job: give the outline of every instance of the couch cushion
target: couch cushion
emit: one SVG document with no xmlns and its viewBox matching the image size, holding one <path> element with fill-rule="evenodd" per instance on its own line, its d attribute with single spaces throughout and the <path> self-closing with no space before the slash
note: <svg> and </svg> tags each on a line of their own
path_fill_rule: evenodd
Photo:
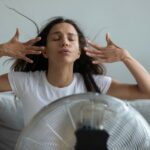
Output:
<svg viewBox="0 0 150 150">
<path fill-rule="evenodd" d="M 145 119 L 148 123 L 150 126 L 150 100 L 138 100 L 134 101 L 128 102 L 131 106 L 137 110 Z"/>
<path fill-rule="evenodd" d="M 23 118 L 22 105 L 21 101 L 11 92 L 1 92 L 0 95 L 0 150 L 13 150 L 15 146 L 18 136 L 19 135 L 21 131 L 24 126 Z"/>
</svg>

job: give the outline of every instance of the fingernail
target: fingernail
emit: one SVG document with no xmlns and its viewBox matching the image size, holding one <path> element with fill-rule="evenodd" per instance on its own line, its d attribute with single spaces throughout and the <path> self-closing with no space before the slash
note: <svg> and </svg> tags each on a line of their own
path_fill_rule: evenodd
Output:
<svg viewBox="0 0 150 150">
<path fill-rule="evenodd" d="M 108 32 L 107 33 L 107 34 L 110 38 L 110 33 Z"/>
<path fill-rule="evenodd" d="M 88 38 L 86 38 L 86 41 L 87 43 L 91 43 L 91 40 Z"/>
<path fill-rule="evenodd" d="M 89 48 L 85 47 L 84 46 L 84 50 L 87 50 Z"/>
<path fill-rule="evenodd" d="M 40 48 L 43 50 L 46 48 L 43 46 Z"/>
</svg>

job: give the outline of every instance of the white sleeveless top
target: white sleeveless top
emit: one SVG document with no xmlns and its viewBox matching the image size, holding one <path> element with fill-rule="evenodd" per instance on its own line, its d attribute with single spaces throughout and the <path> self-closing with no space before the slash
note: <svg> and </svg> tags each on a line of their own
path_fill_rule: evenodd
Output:
<svg viewBox="0 0 150 150">
<path fill-rule="evenodd" d="M 85 93 L 87 92 L 82 75 L 78 73 L 74 73 L 74 78 L 70 85 L 66 86 L 67 87 L 59 88 L 54 86 L 47 81 L 46 75 L 44 71 L 37 71 L 33 72 L 10 72 L 8 73 L 8 77 L 11 87 L 14 92 L 21 100 L 23 104 L 24 120 L 26 125 L 30 120 L 41 108 L 59 98 L 66 96 L 73 95 L 71 94 Z M 99 75 L 93 75 L 93 77 L 98 86 L 103 94 L 106 94 L 110 86 L 111 82 L 111 78 L 107 76 Z"/>
</svg>

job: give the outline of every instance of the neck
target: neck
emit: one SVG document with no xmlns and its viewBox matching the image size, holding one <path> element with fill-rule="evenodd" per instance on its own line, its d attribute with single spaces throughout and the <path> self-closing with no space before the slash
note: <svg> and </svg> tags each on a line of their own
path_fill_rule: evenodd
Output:
<svg viewBox="0 0 150 150">
<path fill-rule="evenodd" d="M 53 66 L 51 65 L 48 70 L 47 78 L 48 82 L 57 87 L 64 87 L 68 85 L 72 82 L 73 78 L 73 68 L 72 64 L 71 66 L 64 66 L 60 65 L 62 66 L 56 66 L 58 65 Z"/>
</svg>

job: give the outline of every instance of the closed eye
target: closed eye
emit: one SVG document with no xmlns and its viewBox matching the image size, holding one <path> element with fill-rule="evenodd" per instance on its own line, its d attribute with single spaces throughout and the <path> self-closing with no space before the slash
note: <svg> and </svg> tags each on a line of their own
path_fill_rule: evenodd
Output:
<svg viewBox="0 0 150 150">
<path fill-rule="evenodd" d="M 76 41 L 77 40 L 77 36 L 72 34 L 68 35 L 68 40 L 71 41 Z"/>
<path fill-rule="evenodd" d="M 62 37 L 58 36 L 54 36 L 53 38 L 52 36 L 52 41 L 57 41 L 61 40 Z M 76 38 L 72 37 L 67 37 L 69 41 L 76 41 Z"/>
<path fill-rule="evenodd" d="M 60 35 L 54 35 L 51 37 L 52 41 L 57 41 L 61 39 Z"/>
<path fill-rule="evenodd" d="M 54 33 L 54 35 L 53 33 L 51 37 L 52 41 L 58 41 L 64 38 L 65 38 L 62 34 L 58 33 Z M 73 34 L 68 34 L 66 38 L 70 41 L 77 41 L 78 37 L 77 35 Z"/>
<path fill-rule="evenodd" d="M 68 40 L 71 41 L 76 41 L 76 39 L 72 37 L 69 37 Z"/>
</svg>

